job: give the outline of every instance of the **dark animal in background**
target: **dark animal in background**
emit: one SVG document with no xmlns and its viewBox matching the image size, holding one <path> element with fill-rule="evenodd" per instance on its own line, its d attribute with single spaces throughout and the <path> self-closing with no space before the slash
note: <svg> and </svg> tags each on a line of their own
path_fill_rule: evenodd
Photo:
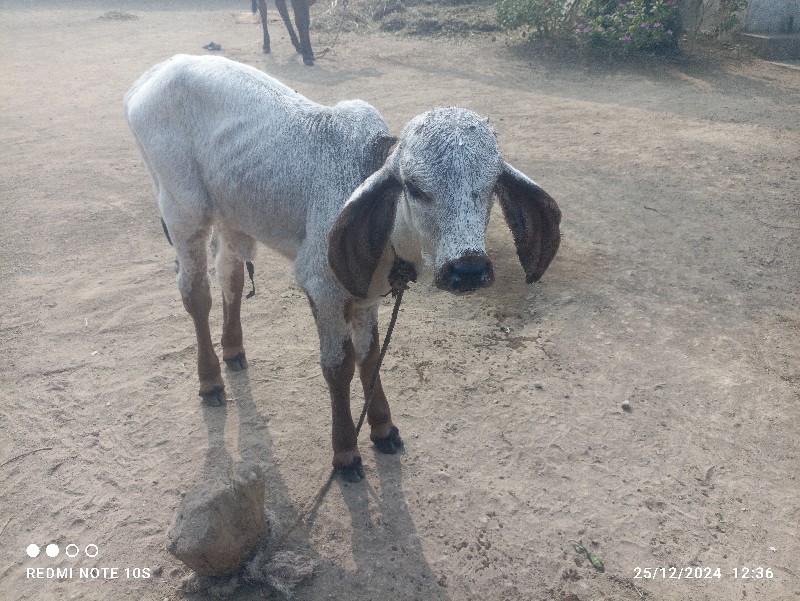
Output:
<svg viewBox="0 0 800 601">
<path fill-rule="evenodd" d="M 309 9 L 311 5 L 315 4 L 317 0 L 291 0 L 292 6 L 297 27 L 296 34 L 288 12 L 286 0 L 275 0 L 275 4 L 285 24 L 294 47 L 303 57 L 304 64 L 313 67 L 315 58 L 311 45 L 309 32 L 310 18 Z M 270 53 L 270 39 L 268 31 L 266 0 L 252 0 L 252 10 L 254 14 L 258 10 L 262 22 L 263 32 L 263 53 Z"/>
</svg>

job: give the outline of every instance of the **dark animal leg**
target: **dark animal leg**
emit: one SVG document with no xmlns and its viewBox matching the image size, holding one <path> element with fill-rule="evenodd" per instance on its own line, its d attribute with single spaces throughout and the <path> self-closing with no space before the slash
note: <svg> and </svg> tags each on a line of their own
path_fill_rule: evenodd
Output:
<svg viewBox="0 0 800 601">
<path fill-rule="evenodd" d="M 288 11 L 286 0 L 275 0 L 276 6 L 284 22 L 290 37 L 291 41 L 297 52 L 302 54 L 301 46 L 291 21 Z M 293 0 L 293 6 L 297 11 L 295 3 Z"/>
<path fill-rule="evenodd" d="M 257 3 L 261 19 L 263 32 L 263 52 L 266 54 L 270 53 L 270 39 L 268 31 L 266 0 L 253 0 L 254 8 Z M 255 7 L 253 11 L 255 13 Z"/>
<path fill-rule="evenodd" d="M 297 50 L 302 54 L 304 63 L 308 66 L 314 66 L 315 57 L 311 45 L 309 29 L 310 25 L 310 20 L 309 3 L 305 0 L 292 0 L 292 4 L 295 17 L 295 21 L 300 39 L 300 46 Z"/>
</svg>

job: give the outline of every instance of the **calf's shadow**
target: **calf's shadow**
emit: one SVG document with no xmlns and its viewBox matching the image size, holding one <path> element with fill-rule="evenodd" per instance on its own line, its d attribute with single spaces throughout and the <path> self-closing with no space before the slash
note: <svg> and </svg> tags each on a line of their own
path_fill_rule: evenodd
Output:
<svg viewBox="0 0 800 601">
<path fill-rule="evenodd" d="M 266 477 L 266 506 L 277 522 L 277 534 L 270 543 L 270 551 L 288 550 L 311 557 L 318 563 L 313 577 L 295 588 L 292 598 L 299 601 L 327 598 L 357 601 L 385 597 L 398 601 L 406 599 L 449 600 L 446 589 L 438 583 L 445 575 L 436 575 L 425 558 L 420 539 L 407 505 L 403 488 L 402 455 L 387 456 L 374 451 L 377 470 L 368 472 L 365 480 L 357 484 L 345 483 L 337 477 L 327 484 L 320 482 L 320 494 L 307 511 L 296 506 L 274 454 L 269 422 L 254 400 L 248 372 L 227 372 L 226 379 L 235 402 L 223 407 L 203 406 L 204 418 L 208 432 L 208 445 L 204 466 L 204 476 L 208 478 L 226 474 L 235 462 L 225 446 L 225 429 L 231 408 L 235 407 L 239 420 L 237 449 L 242 460 L 259 464 Z M 352 532 L 350 553 L 356 566 L 355 571 L 323 557 L 316 547 L 320 532 L 335 527 L 335 522 L 326 524 L 326 515 L 338 494 L 349 512 Z M 230 598 L 239 601 L 263 599 L 263 590 L 254 586 L 243 586 Z M 283 469 L 318 472 L 299 460 L 296 468 L 283 464 Z M 330 532 L 331 544 L 347 544 L 334 532 Z M 362 452 L 370 452 L 362 443 Z M 342 556 L 340 548 L 333 555 Z"/>
</svg>

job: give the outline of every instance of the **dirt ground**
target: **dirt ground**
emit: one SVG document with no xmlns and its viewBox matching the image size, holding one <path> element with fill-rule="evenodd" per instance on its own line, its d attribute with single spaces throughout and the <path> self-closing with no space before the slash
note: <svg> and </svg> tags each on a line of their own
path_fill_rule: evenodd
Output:
<svg viewBox="0 0 800 601">
<path fill-rule="evenodd" d="M 318 560 L 315 576 L 295 589 L 294 599 L 378 600 L 785 600 L 800 598 L 800 334 L 798 178 L 800 174 L 800 73 L 746 57 L 599 65 L 534 51 L 499 32 L 424 37 L 386 32 L 369 19 L 345 29 L 314 69 L 304 67 L 278 23 L 273 24 L 273 55 L 260 54 L 258 26 L 240 17 L 248 2 L 138 2 L 63 2 L 55 10 L 44 3 L 0 1 L 0 260 L 4 403 L 0 425 L 0 595 L 1 599 L 178 600 L 184 568 L 165 549 L 166 532 L 183 491 L 241 459 L 256 461 L 268 473 L 268 502 L 278 521 L 278 546 Z M 257 295 L 242 307 L 250 370 L 225 374 L 229 399 L 225 408 L 202 407 L 196 394 L 194 334 L 174 283 L 173 254 L 164 240 L 148 176 L 121 113 L 122 96 L 147 67 L 178 52 L 201 54 L 210 40 L 222 44 L 221 55 L 262 68 L 312 99 L 328 104 L 357 96 L 379 108 L 396 134 L 411 116 L 438 105 L 459 105 L 491 117 L 506 159 L 548 189 L 563 211 L 561 251 L 540 284 L 527 287 L 499 209 L 490 226 L 490 248 L 498 280 L 490 290 L 459 298 L 418 284 L 408 293 L 382 376 L 407 448 L 402 456 L 379 456 L 361 436 L 367 478 L 359 484 L 334 483 L 322 504 L 308 512 L 330 469 L 329 405 L 310 311 L 284 260 L 263 248 L 256 264 Z M 334 42 L 334 26 L 312 32 L 319 55 Z M 236 601 L 280 597 L 251 585 L 234 594 Z M 573 547 L 578 538 L 605 563 L 602 573 Z M 216 288 L 212 330 L 220 336 L 221 306 Z M 312 9 L 321 19 L 330 6 L 323 1 Z M 25 553 L 32 542 L 43 549 L 35 559 Z M 52 542 L 61 549 L 54 559 L 43 551 Z M 391 308 L 388 299 L 381 312 L 384 328 Z"/>
</svg>

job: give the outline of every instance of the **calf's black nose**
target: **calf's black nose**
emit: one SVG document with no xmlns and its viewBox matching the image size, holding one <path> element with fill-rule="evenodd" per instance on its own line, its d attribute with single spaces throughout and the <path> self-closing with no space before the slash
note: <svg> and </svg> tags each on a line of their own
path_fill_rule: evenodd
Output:
<svg viewBox="0 0 800 601">
<path fill-rule="evenodd" d="M 436 279 L 436 284 L 439 288 L 456 293 L 465 293 L 489 286 L 493 283 L 494 277 L 492 264 L 486 256 L 468 256 L 463 258 L 449 262 L 444 265 Z"/>
</svg>

